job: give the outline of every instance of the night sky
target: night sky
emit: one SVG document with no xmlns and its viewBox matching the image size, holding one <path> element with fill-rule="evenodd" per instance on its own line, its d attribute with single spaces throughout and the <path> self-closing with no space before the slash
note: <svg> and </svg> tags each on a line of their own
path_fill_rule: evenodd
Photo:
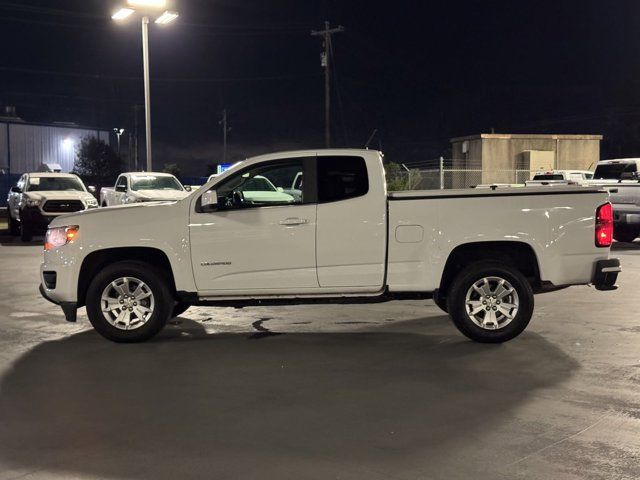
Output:
<svg viewBox="0 0 640 480">
<path fill-rule="evenodd" d="M 334 146 L 362 147 L 374 128 L 379 131 L 371 146 L 381 147 L 392 161 L 420 161 L 448 155 L 450 137 L 484 132 L 605 134 L 601 157 L 640 155 L 640 3 L 632 1 L 453 1 L 444 2 L 173 0 L 172 7 L 180 12 L 180 19 L 169 27 L 150 27 L 154 164 L 179 162 L 187 174 L 205 174 L 205 165 L 221 158 L 221 109 L 228 109 L 230 121 L 229 151 L 233 159 L 274 150 L 323 146 L 323 73 L 320 64 L 321 41 L 309 31 L 321 28 L 325 19 L 345 26 L 346 32 L 334 35 L 333 130 Z M 0 32 L 3 48 L 0 57 L 0 104 L 15 105 L 22 119 L 37 122 L 66 121 L 102 127 L 133 127 L 133 105 L 143 103 L 142 60 L 139 22 L 132 20 L 121 26 L 109 19 L 119 2 L 92 0 L 0 0 Z"/>
</svg>

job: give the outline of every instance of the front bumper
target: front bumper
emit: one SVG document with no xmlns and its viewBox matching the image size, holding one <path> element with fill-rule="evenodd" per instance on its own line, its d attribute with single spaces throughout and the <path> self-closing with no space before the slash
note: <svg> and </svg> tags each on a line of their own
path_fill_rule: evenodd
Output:
<svg viewBox="0 0 640 480">
<path fill-rule="evenodd" d="M 69 322 L 76 322 L 77 316 L 77 303 L 73 302 L 61 302 L 57 301 L 52 298 L 47 294 L 47 290 L 43 284 L 40 284 L 39 291 L 43 298 L 52 303 L 60 306 L 63 311 L 65 318 Z"/>
<path fill-rule="evenodd" d="M 614 259 L 600 260 L 596 262 L 592 280 L 592 283 L 596 289 L 601 291 L 614 290 L 618 288 L 616 284 L 618 274 L 621 272 L 621 268 L 619 259 L 615 258 Z"/>
<path fill-rule="evenodd" d="M 20 213 L 19 217 L 22 224 L 29 227 L 34 233 L 44 233 L 47 229 L 51 221 L 55 219 L 58 215 L 44 215 L 38 207 L 25 207 L 19 211 Z"/>
</svg>

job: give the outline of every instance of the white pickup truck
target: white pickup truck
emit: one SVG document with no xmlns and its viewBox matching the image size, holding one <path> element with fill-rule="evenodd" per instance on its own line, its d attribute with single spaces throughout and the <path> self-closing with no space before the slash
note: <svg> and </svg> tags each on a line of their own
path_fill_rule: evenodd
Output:
<svg viewBox="0 0 640 480">
<path fill-rule="evenodd" d="M 22 241 L 30 241 L 35 234 L 42 234 L 46 232 L 48 224 L 55 218 L 65 213 L 80 211 L 98 207 L 97 199 L 93 196 L 94 187 L 87 188 L 77 175 L 66 173 L 45 173 L 37 172 L 23 174 L 15 186 L 11 188 L 7 200 L 8 208 L 9 230 L 12 235 L 20 235 Z"/>
<path fill-rule="evenodd" d="M 623 242 L 631 242 L 640 235 L 640 158 L 628 158 L 626 159 L 599 160 L 594 173 L 594 179 L 588 183 L 604 188 L 609 192 L 614 211 L 614 239 Z"/>
<path fill-rule="evenodd" d="M 381 152 L 369 150 L 336 149 L 278 153 L 248 159 L 208 182 L 189 197 L 172 203 L 137 204 L 59 217 L 49 228 L 41 272 L 41 294 L 62 307 L 68 321 L 75 321 L 77 308 L 84 305 L 93 327 L 106 338 L 120 342 L 144 341 L 155 335 L 169 319 L 192 305 L 233 306 L 342 302 L 374 302 L 406 298 L 433 298 L 465 336 L 480 342 L 504 342 L 523 332 L 533 314 L 534 294 L 577 284 L 593 284 L 599 290 L 614 289 L 621 263 L 609 256 L 612 239 L 612 210 L 605 191 L 595 188 L 574 187 L 480 190 L 419 191 L 387 193 Z M 249 200 L 242 191 L 257 176 L 267 177 L 275 186 L 290 186 L 298 173 L 304 172 L 301 197 L 295 201 Z"/>
<path fill-rule="evenodd" d="M 100 205 L 104 207 L 132 203 L 136 203 L 154 201 L 172 201 L 184 198 L 190 194 L 190 188 L 185 188 L 175 176 L 167 173 L 147 172 L 127 172 L 119 175 L 113 188 L 109 187 L 102 188 L 100 192 Z"/>
</svg>

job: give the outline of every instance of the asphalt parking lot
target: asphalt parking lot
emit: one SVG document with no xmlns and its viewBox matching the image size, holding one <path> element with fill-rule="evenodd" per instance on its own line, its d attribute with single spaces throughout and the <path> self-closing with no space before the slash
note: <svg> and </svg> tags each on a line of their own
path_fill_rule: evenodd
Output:
<svg viewBox="0 0 640 480">
<path fill-rule="evenodd" d="M 37 292 L 41 244 L 23 244 L 6 236 L 0 239 L 0 479 L 110 478 L 151 479 L 225 478 L 286 479 L 640 479 L 640 317 L 638 310 L 640 275 L 640 243 L 613 245 L 625 269 L 619 278 L 620 290 L 600 293 L 589 287 L 577 287 L 536 297 L 536 311 L 530 327 L 520 338 L 502 345 L 478 345 L 464 339 L 431 301 L 352 306 L 318 306 L 232 309 L 192 308 L 150 343 L 118 346 L 92 332 L 82 309 L 77 325 L 66 323 L 59 308 L 44 301 Z"/>
</svg>

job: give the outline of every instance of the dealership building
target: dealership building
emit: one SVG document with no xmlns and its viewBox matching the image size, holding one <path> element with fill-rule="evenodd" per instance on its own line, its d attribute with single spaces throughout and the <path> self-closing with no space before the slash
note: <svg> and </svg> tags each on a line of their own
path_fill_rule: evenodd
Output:
<svg viewBox="0 0 640 480">
<path fill-rule="evenodd" d="M 110 143 L 110 132 L 106 130 L 65 123 L 34 123 L 26 122 L 16 116 L 15 111 L 12 107 L 7 107 L 4 111 L 0 112 L 0 207 L 6 206 L 6 198 L 9 189 L 23 173 L 41 170 L 42 164 L 56 164 L 60 166 L 62 172 L 68 172 L 73 170 L 76 154 L 76 149 L 82 139 L 86 137 L 94 137 Z"/>
</svg>

